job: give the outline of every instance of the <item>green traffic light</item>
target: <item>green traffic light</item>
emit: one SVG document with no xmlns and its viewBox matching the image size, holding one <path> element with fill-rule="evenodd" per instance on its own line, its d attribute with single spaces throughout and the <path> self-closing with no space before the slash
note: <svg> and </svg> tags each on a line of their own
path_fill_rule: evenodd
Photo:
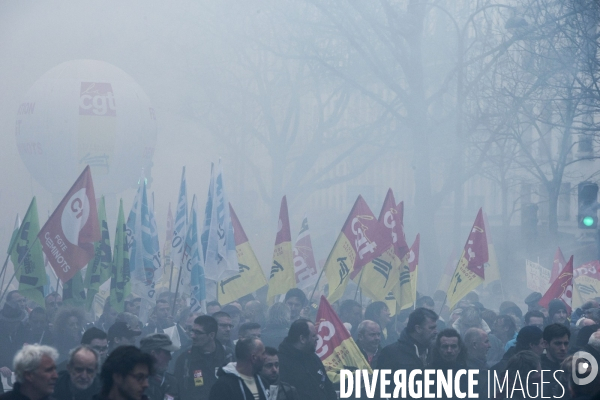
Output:
<svg viewBox="0 0 600 400">
<path fill-rule="evenodd" d="M 583 225 L 588 226 L 586 227 L 591 227 L 594 223 L 594 218 L 590 216 L 585 216 L 582 221 Z"/>
</svg>

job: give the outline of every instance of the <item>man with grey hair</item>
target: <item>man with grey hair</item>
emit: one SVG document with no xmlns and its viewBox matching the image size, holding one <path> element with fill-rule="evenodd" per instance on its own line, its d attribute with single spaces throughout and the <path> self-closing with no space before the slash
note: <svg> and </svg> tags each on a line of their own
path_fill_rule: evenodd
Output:
<svg viewBox="0 0 600 400">
<path fill-rule="evenodd" d="M 52 347 L 41 345 L 25 345 L 15 356 L 13 365 L 17 381 L 13 387 L 13 390 L 0 396 L 0 400 L 22 400 L 25 398 L 31 400 L 40 400 L 47 399 L 53 392 L 58 376 L 55 362 L 58 357 L 58 352 Z"/>
<path fill-rule="evenodd" d="M 487 373 L 488 369 L 487 364 L 487 354 L 491 346 L 488 334 L 483 329 L 477 328 L 468 328 L 464 334 L 463 339 L 465 345 L 467 349 L 467 367 L 470 369 L 478 369 L 480 379 L 476 388 L 475 392 L 478 392 L 480 398 L 486 398 L 487 382 Z"/>
<path fill-rule="evenodd" d="M 58 399 L 81 400 L 90 400 L 101 391 L 101 382 L 97 375 L 99 370 L 100 360 L 99 354 L 93 349 L 86 345 L 80 345 L 70 351 L 66 371 L 61 371 L 56 385 L 53 397 Z"/>
<path fill-rule="evenodd" d="M 378 323 L 368 320 L 363 320 L 357 327 L 357 342 L 358 347 L 369 364 L 369 365 L 374 366 L 381 350 L 380 344 L 381 340 L 381 329 Z"/>
<path fill-rule="evenodd" d="M 172 352 L 179 350 L 179 348 L 173 344 L 168 335 L 161 333 L 155 333 L 148 336 L 141 340 L 140 345 L 140 350 L 151 355 L 154 361 L 154 374 L 149 377 L 149 385 L 146 391 L 147 396 L 151 400 L 178 399 L 179 395 L 177 380 L 174 375 L 167 372 L 168 367 L 172 357 Z"/>
</svg>

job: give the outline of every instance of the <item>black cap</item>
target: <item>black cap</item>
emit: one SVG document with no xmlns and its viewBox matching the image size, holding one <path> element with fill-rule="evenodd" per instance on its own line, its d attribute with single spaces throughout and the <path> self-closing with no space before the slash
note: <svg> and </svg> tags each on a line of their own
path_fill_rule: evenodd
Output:
<svg viewBox="0 0 600 400">
<path fill-rule="evenodd" d="M 542 298 L 542 294 L 538 292 L 533 292 L 526 297 L 524 301 L 527 305 L 537 305 L 537 304 Z"/>
<path fill-rule="evenodd" d="M 138 331 L 130 329 L 127 323 L 122 321 L 116 321 L 108 330 L 108 341 L 111 342 L 117 337 L 125 337 L 129 338 L 141 335 L 141 331 Z"/>
<path fill-rule="evenodd" d="M 170 339 L 169 336 L 163 333 L 155 333 L 148 336 L 140 340 L 140 349 L 145 352 L 148 352 L 152 350 L 161 349 L 171 352 L 179 350 L 179 347 L 174 345 Z"/>
</svg>

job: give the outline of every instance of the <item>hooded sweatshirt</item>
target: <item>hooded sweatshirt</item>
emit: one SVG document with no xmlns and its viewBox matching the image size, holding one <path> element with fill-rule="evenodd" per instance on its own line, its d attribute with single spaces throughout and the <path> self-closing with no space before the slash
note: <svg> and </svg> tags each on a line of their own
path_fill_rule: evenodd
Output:
<svg viewBox="0 0 600 400">
<path fill-rule="evenodd" d="M 244 379 L 237 370 L 235 362 L 231 362 L 219 369 L 217 373 L 218 379 L 211 389 L 209 397 L 209 400 L 221 400 L 225 399 L 230 400 L 254 400 L 255 398 L 250 390 L 244 381 Z M 255 374 L 253 377 L 258 393 L 258 400 L 267 400 L 269 394 L 264 385 L 259 375 Z"/>
</svg>

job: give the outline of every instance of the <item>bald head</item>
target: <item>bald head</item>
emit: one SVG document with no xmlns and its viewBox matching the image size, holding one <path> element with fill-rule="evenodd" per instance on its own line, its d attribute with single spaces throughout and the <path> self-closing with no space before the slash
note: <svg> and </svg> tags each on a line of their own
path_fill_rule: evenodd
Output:
<svg viewBox="0 0 600 400">
<path fill-rule="evenodd" d="M 474 358 L 480 360 L 485 360 L 488 351 L 491 346 L 489 342 L 488 334 L 483 330 L 479 328 L 470 328 L 465 332 L 464 337 L 464 342 L 467 348 L 468 352 L 470 358 Z"/>
<path fill-rule="evenodd" d="M 364 320 L 358 325 L 357 332 L 357 343 L 359 347 L 366 351 L 371 353 L 375 353 L 378 348 L 380 344 L 381 338 L 381 329 L 378 323 L 370 320 Z"/>
</svg>

